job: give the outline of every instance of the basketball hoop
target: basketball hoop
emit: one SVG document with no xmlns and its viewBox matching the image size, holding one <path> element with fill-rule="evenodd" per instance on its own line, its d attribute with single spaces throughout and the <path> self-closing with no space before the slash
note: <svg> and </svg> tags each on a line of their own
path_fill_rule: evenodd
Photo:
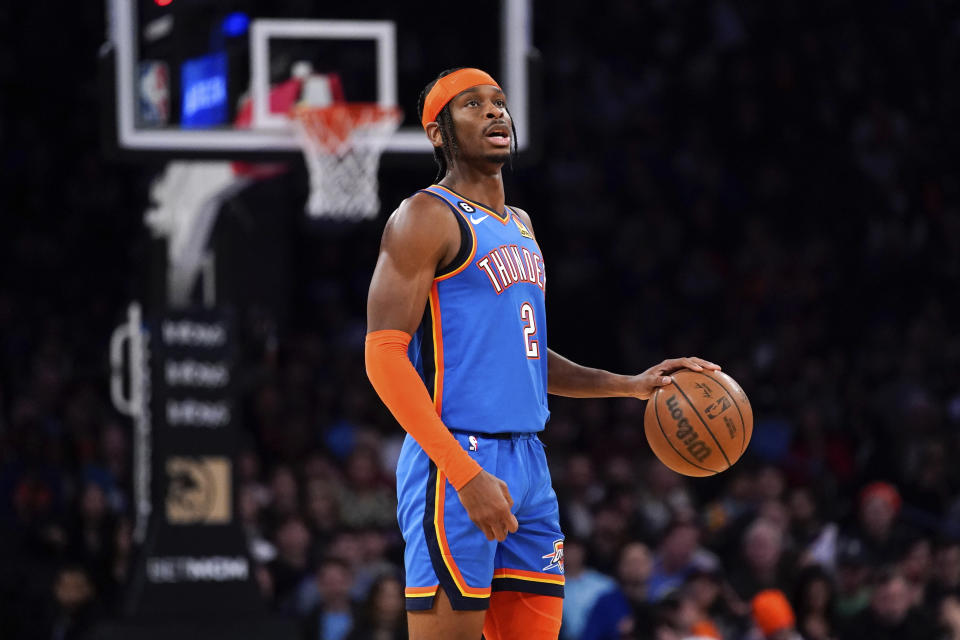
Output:
<svg viewBox="0 0 960 640">
<path fill-rule="evenodd" d="M 325 107 L 296 106 L 291 115 L 310 175 L 310 194 L 306 209 L 309 215 L 347 220 L 376 218 L 379 208 L 377 173 L 380 157 L 390 137 L 400 124 L 403 115 L 399 108 L 365 103 L 336 103 Z"/>
</svg>

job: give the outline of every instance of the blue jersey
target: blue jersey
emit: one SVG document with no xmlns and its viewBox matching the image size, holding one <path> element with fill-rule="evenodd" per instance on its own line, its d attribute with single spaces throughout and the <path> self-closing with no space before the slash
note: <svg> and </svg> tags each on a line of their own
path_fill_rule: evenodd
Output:
<svg viewBox="0 0 960 640">
<path fill-rule="evenodd" d="M 452 209 L 461 231 L 461 250 L 451 264 L 435 275 L 423 321 L 410 345 L 409 356 L 423 378 L 441 418 L 448 428 L 482 433 L 541 432 L 549 416 L 547 401 L 547 338 L 544 300 L 545 272 L 541 249 L 518 215 L 508 207 L 502 214 L 436 184 L 422 191 L 443 200 Z"/>
</svg>

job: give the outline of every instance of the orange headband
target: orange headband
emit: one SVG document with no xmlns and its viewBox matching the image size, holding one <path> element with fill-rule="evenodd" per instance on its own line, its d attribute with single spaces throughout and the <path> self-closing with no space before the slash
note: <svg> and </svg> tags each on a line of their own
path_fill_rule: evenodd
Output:
<svg viewBox="0 0 960 640">
<path fill-rule="evenodd" d="M 463 68 L 437 80 L 424 100 L 422 123 L 424 129 L 429 122 L 435 121 L 438 114 L 449 101 L 461 92 L 478 85 L 491 85 L 500 88 L 498 84 L 487 72 L 474 68 Z"/>
</svg>

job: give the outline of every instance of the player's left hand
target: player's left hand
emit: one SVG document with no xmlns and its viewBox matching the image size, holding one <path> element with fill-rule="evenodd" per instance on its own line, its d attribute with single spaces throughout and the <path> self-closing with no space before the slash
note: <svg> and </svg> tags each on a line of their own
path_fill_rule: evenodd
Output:
<svg viewBox="0 0 960 640">
<path fill-rule="evenodd" d="M 694 371 L 715 370 L 721 370 L 720 366 L 698 357 L 685 357 L 664 360 L 660 363 L 633 377 L 631 381 L 633 388 L 631 395 L 639 399 L 645 400 L 649 398 L 657 388 L 671 384 L 672 380 L 670 374 L 678 370 L 686 368 Z"/>
</svg>

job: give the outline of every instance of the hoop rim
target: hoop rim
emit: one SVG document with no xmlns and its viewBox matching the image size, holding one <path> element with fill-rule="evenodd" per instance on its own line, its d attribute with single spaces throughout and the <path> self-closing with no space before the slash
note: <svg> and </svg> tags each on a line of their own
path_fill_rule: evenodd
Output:
<svg viewBox="0 0 960 640">
<path fill-rule="evenodd" d="M 380 128 L 387 138 L 401 124 L 403 112 L 398 106 L 386 106 L 370 102 L 336 102 L 328 105 L 320 106 L 298 104 L 289 111 L 289 116 L 303 135 L 305 145 L 310 142 L 324 149 L 329 153 L 336 153 L 343 150 L 344 145 L 348 145 L 354 133 L 363 128 Z"/>
<path fill-rule="evenodd" d="M 369 112 L 372 111 L 380 111 L 392 113 L 402 113 L 401 107 L 394 105 L 384 105 L 374 102 L 344 101 L 321 106 L 317 105 L 302 104 L 295 104 L 290 110 L 290 117 L 293 118 L 299 117 L 303 114 L 308 114 L 314 112 L 328 112 L 341 110 Z"/>
</svg>

